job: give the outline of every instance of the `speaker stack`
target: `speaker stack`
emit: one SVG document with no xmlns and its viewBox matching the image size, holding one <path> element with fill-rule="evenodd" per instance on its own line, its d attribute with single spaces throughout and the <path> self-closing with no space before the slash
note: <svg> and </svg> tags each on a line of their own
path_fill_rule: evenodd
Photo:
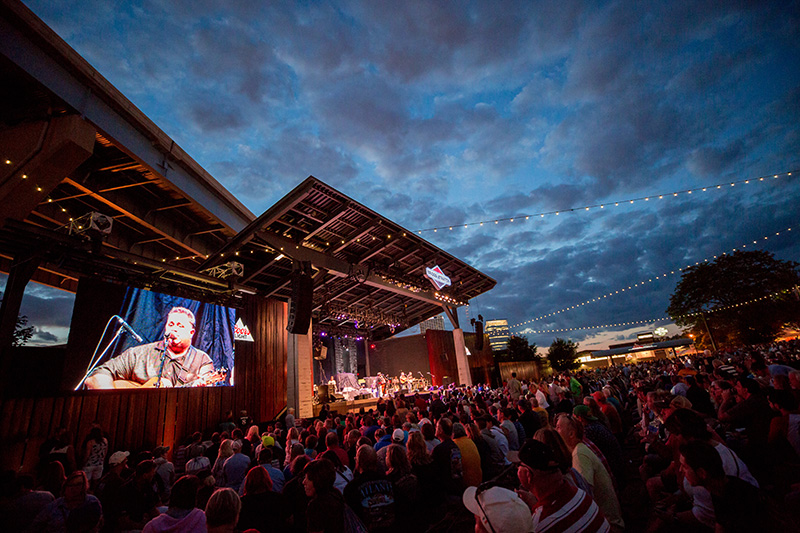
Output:
<svg viewBox="0 0 800 533">
<path fill-rule="evenodd" d="M 484 341 L 484 329 L 482 321 L 476 321 L 475 326 L 475 332 L 476 336 L 475 343 L 475 349 L 479 351 L 483 349 Z"/>
<path fill-rule="evenodd" d="M 292 273 L 291 288 L 291 297 L 289 305 L 289 310 L 287 327 L 287 331 L 294 334 L 306 334 L 309 330 L 311 319 L 313 303 L 313 281 L 311 275 L 302 270 L 297 270 Z"/>
</svg>

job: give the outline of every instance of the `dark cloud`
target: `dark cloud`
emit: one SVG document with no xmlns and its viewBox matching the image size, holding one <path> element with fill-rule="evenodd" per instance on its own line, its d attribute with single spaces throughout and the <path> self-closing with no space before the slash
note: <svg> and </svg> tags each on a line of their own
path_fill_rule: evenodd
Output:
<svg viewBox="0 0 800 533">
<path fill-rule="evenodd" d="M 59 337 L 53 334 L 36 327 L 31 338 L 31 343 L 35 343 L 54 344 L 60 341 Z"/>
</svg>

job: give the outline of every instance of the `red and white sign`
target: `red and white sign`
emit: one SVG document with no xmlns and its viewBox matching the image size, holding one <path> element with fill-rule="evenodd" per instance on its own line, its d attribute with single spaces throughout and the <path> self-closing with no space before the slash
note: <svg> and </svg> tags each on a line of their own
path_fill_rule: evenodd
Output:
<svg viewBox="0 0 800 533">
<path fill-rule="evenodd" d="M 254 340 L 250 333 L 249 329 L 246 325 L 245 326 L 240 316 L 237 321 L 234 327 L 234 336 L 235 340 L 254 342 Z"/>
<path fill-rule="evenodd" d="M 433 268 L 426 267 L 425 277 L 428 278 L 437 290 L 441 290 L 443 287 L 451 285 L 451 279 L 445 275 L 438 265 Z"/>
</svg>

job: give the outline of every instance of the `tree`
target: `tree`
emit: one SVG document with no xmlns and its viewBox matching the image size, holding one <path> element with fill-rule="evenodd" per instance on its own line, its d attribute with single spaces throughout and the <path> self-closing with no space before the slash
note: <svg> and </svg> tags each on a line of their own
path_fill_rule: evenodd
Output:
<svg viewBox="0 0 800 533">
<path fill-rule="evenodd" d="M 771 253 L 763 251 L 737 252 L 726 254 L 709 263 L 704 263 L 686 269 L 671 298 L 667 312 L 679 326 L 687 327 L 704 346 L 708 346 L 706 325 L 717 343 L 738 343 L 753 344 L 772 341 L 786 324 L 797 324 L 800 317 L 800 306 L 795 292 L 800 280 L 797 262 L 776 260 Z"/>
<path fill-rule="evenodd" d="M 16 321 L 15 330 L 12 336 L 12 340 L 11 345 L 14 347 L 19 347 L 23 346 L 32 338 L 35 329 L 34 326 L 27 326 L 28 318 L 24 315 L 19 315 Z M 4 295 L 0 290 L 0 296 Z M 4 301 L 0 298 L 0 304 Z"/>
<path fill-rule="evenodd" d="M 576 361 L 578 345 L 572 341 L 559 338 L 556 338 L 549 348 L 547 357 L 551 366 L 554 370 L 559 372 L 573 369 L 579 366 Z"/>
<path fill-rule="evenodd" d="M 511 336 L 508 341 L 507 348 L 507 354 L 504 359 L 508 361 L 530 361 L 537 360 L 540 358 L 537 352 L 537 346 L 534 344 L 529 344 L 528 338 L 515 336 Z"/>
<path fill-rule="evenodd" d="M 18 316 L 15 329 L 12 340 L 12 346 L 17 347 L 24 346 L 34 334 L 34 326 L 27 326 L 27 316 L 23 315 Z"/>
</svg>

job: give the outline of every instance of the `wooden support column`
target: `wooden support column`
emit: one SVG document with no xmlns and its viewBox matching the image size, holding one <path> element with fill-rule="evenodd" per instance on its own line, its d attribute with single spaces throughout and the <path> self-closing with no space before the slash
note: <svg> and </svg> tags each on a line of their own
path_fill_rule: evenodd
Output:
<svg viewBox="0 0 800 533">
<path fill-rule="evenodd" d="M 13 336 L 25 288 L 41 263 L 41 258 L 36 256 L 32 252 L 15 257 L 12 262 L 0 309 L 0 391 L 5 392 L 5 385 L 9 375 L 8 371 L 10 362 Z"/>
<path fill-rule="evenodd" d="M 287 407 L 294 407 L 297 418 L 310 418 L 314 416 L 313 411 L 314 384 L 313 379 L 313 356 L 312 331 L 310 324 L 307 334 L 288 334 L 287 359 Z"/>
<path fill-rule="evenodd" d="M 463 331 L 460 327 L 456 307 L 452 307 L 442 304 L 443 309 L 454 328 L 453 332 L 454 344 L 459 385 L 466 385 L 471 386 L 472 382 L 469 364 L 467 357 Z"/>
</svg>

